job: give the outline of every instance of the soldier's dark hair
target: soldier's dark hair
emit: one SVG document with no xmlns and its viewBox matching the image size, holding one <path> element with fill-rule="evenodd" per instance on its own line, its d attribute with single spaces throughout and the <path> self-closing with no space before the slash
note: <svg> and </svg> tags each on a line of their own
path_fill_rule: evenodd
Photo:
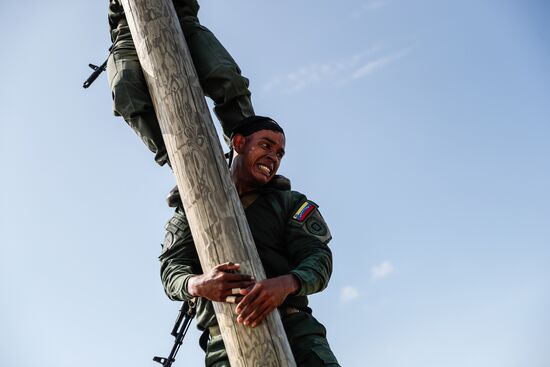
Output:
<svg viewBox="0 0 550 367">
<path fill-rule="evenodd" d="M 262 130 L 270 130 L 282 133 L 284 136 L 284 131 L 280 125 L 275 121 L 269 117 L 259 116 L 253 116 L 246 118 L 237 123 L 232 132 L 230 138 L 232 138 L 237 134 L 243 135 L 245 137 Z"/>
</svg>

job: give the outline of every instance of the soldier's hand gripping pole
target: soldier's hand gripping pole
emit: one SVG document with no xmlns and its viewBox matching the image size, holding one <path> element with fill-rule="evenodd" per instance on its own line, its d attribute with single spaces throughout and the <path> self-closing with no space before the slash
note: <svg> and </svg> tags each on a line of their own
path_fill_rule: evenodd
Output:
<svg viewBox="0 0 550 367">
<path fill-rule="evenodd" d="M 194 299 L 183 303 L 181 308 L 172 331 L 171 335 L 175 337 L 174 344 L 170 352 L 169 356 L 165 358 L 156 356 L 152 360 L 159 363 L 165 367 L 170 367 L 175 360 L 176 355 L 181 345 L 192 320 L 195 315 L 195 307 L 196 307 Z"/>
</svg>

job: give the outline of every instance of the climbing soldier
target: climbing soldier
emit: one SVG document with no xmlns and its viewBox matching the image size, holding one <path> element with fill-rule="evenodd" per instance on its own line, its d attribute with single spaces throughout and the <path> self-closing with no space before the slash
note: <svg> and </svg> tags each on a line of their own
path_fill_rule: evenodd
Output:
<svg viewBox="0 0 550 367">
<path fill-rule="evenodd" d="M 204 93 L 214 101 L 214 109 L 227 139 L 235 124 L 247 117 L 255 114 L 251 103 L 248 79 L 242 76 L 238 66 L 231 56 L 213 34 L 205 27 L 200 24 L 197 17 L 199 6 L 196 0 L 173 0 L 173 4 Z M 110 0 L 108 16 L 111 36 L 113 44 L 107 65 L 108 76 L 113 98 L 113 107 L 115 115 L 122 116 L 128 124 L 142 139 L 146 145 L 155 155 L 155 161 L 162 166 L 168 162 L 168 156 L 142 70 L 123 9 L 120 0 Z"/>
<path fill-rule="evenodd" d="M 241 200 L 267 279 L 259 281 L 246 274 L 237 273 L 240 265 L 231 263 L 221 264 L 211 269 L 202 269 L 198 257 L 185 213 L 180 202 L 174 215 L 166 226 L 167 232 L 160 257 L 162 282 L 166 293 L 172 300 L 186 301 L 197 297 L 197 323 L 204 335 L 210 334 L 206 349 L 206 367 L 221 367 L 230 366 L 211 301 L 236 303 L 237 321 L 253 328 L 263 321 L 270 312 L 278 309 L 297 365 L 306 367 L 325 366 L 339 366 L 326 338 L 326 329 L 312 316 L 307 296 L 323 290 L 328 284 L 332 269 L 332 254 L 327 245 L 331 238 L 330 232 L 316 205 L 302 194 L 290 189 L 290 181 L 276 174 L 285 152 L 285 136 L 281 127 L 272 119 L 255 116 L 246 119 L 236 125 L 231 135 L 231 140 L 234 157 L 231 167 L 231 176 Z"/>
</svg>

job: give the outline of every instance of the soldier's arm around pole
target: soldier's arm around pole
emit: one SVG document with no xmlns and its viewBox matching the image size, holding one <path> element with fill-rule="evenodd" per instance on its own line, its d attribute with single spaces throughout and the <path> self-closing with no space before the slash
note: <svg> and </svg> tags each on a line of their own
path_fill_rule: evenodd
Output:
<svg viewBox="0 0 550 367">
<path fill-rule="evenodd" d="M 221 147 L 173 6 L 171 0 L 122 0 L 122 2 L 159 122 L 201 263 L 205 271 L 225 262 L 241 263 L 241 272 L 253 275 L 258 280 L 265 279 L 265 274 L 252 238 L 238 195 L 230 178 Z M 235 367 L 244 366 L 296 366 L 278 313 L 274 312 L 256 328 L 251 328 L 236 322 L 235 306 L 225 303 L 213 302 L 231 365 Z"/>
</svg>

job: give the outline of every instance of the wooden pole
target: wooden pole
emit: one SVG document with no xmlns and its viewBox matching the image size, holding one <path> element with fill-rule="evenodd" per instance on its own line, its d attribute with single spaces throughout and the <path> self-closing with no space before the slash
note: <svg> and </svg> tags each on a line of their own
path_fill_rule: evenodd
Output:
<svg viewBox="0 0 550 367">
<path fill-rule="evenodd" d="M 155 109 L 200 260 L 203 269 L 210 269 L 219 264 L 230 261 L 241 264 L 241 271 L 261 280 L 266 278 L 239 197 L 231 180 L 221 147 L 180 26 L 172 2 L 168 0 L 121 0 Z M 216 314 L 231 365 L 235 367 L 248 366 L 296 366 L 278 313 L 274 312 L 256 328 L 246 327 L 236 322 L 235 305 L 213 302 Z"/>
</svg>

